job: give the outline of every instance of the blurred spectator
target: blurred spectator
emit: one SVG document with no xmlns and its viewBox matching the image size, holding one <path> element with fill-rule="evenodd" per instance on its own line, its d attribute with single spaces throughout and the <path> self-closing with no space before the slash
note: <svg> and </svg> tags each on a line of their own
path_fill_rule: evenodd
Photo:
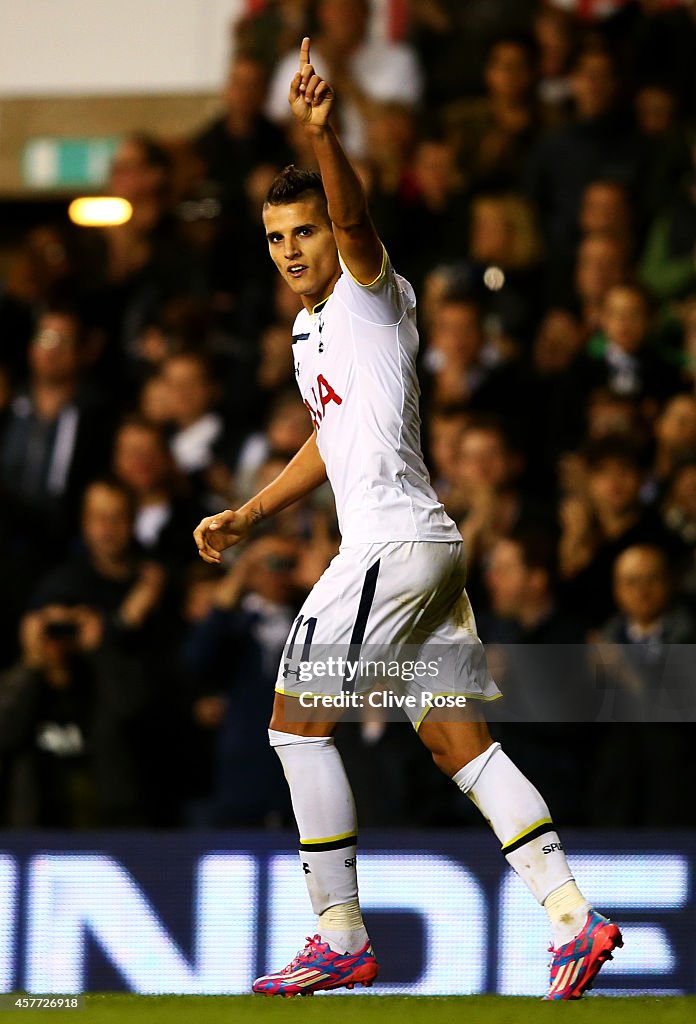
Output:
<svg viewBox="0 0 696 1024">
<path fill-rule="evenodd" d="M 577 746 L 585 727 L 575 724 L 593 719 L 596 700 L 586 662 L 579 646 L 586 638 L 582 624 L 564 610 L 558 594 L 556 537 L 547 526 L 531 523 L 517 527 L 494 544 L 487 566 L 485 580 L 492 610 L 477 617 L 479 631 L 485 642 L 494 644 L 490 657 L 504 692 L 503 723 L 495 727 L 496 734 L 534 776 L 543 770 L 543 759 L 539 755 L 540 749 L 553 758 L 556 767 L 552 784 L 552 806 L 561 808 L 571 821 L 583 820 L 584 799 L 571 784 L 581 764 Z"/>
<path fill-rule="evenodd" d="M 636 207 L 641 219 L 640 223 L 641 233 L 645 232 L 653 218 L 660 215 L 672 202 L 675 182 L 682 180 L 689 172 L 691 160 L 687 134 L 679 120 L 679 104 L 677 95 L 661 81 L 647 81 L 635 95 L 634 104 L 636 123 L 641 136 L 643 152 L 643 162 L 640 178 L 637 183 Z"/>
<path fill-rule="evenodd" d="M 160 372 L 169 391 L 168 400 L 170 413 L 175 430 L 170 440 L 170 445 L 175 464 L 180 471 L 190 477 L 203 473 L 212 464 L 214 447 L 221 439 L 223 432 L 223 419 L 216 409 L 220 396 L 213 375 L 212 367 L 206 357 L 198 353 L 186 352 L 166 358 Z"/>
<path fill-rule="evenodd" d="M 287 329 L 284 324 L 274 323 L 265 329 L 260 340 L 260 359 L 256 374 L 256 381 L 262 403 L 266 405 L 283 390 L 292 385 L 294 370 L 292 348 L 289 342 Z"/>
<path fill-rule="evenodd" d="M 482 195 L 473 200 L 471 206 L 471 232 L 470 253 L 481 302 L 488 318 L 496 323 L 497 329 L 505 338 L 528 345 L 541 308 L 541 287 L 540 268 L 542 253 L 541 240 L 530 204 L 520 196 L 511 193 L 500 195 Z M 491 280 L 490 273 L 503 272 L 501 280 Z"/>
<path fill-rule="evenodd" d="M 590 442 L 610 437 L 623 438 L 631 442 L 639 449 L 644 450 L 648 444 L 648 434 L 645 420 L 641 413 L 638 400 L 633 396 L 619 394 L 608 388 L 597 388 L 589 395 L 586 413 L 586 440 Z"/>
<path fill-rule="evenodd" d="M 572 94 L 570 78 L 570 67 L 575 42 L 574 37 L 574 21 L 567 12 L 547 6 L 542 6 L 535 15 L 533 29 L 539 55 L 537 95 L 543 111 L 545 120 L 551 122 L 563 120 Z"/>
<path fill-rule="evenodd" d="M 209 799 L 190 809 L 194 824 L 215 827 L 279 823 L 288 810 L 278 762 L 264 741 L 272 708 L 274 685 L 280 659 L 297 607 L 294 579 L 297 562 L 297 548 L 293 541 L 270 535 L 256 540 L 244 549 L 216 589 L 214 609 L 189 631 L 182 654 L 184 665 L 194 680 L 199 693 L 192 708 L 199 725 L 217 731 L 213 788 Z M 253 778 L 254 786 L 239 786 L 241 776 Z"/>
<path fill-rule="evenodd" d="M 370 161 L 362 168 L 368 172 L 363 183 L 369 198 L 371 212 L 377 228 L 382 237 L 389 239 L 392 250 L 394 246 L 393 238 L 398 237 L 399 223 L 403 204 L 409 200 L 413 187 L 411 164 L 418 141 L 418 123 L 415 109 L 407 104 L 395 102 L 373 103 L 367 121 L 367 137 Z M 399 254 L 397 249 L 394 256 L 399 261 Z"/>
<path fill-rule="evenodd" d="M 622 722 L 646 721 L 649 725 L 615 726 L 603 742 L 600 733 L 596 759 L 598 773 L 604 770 L 609 756 L 627 755 L 644 757 L 646 751 L 657 752 L 661 763 L 678 781 L 686 765 L 691 766 L 694 759 L 691 726 L 680 723 L 693 721 L 696 692 L 694 688 L 691 646 L 696 640 L 696 627 L 692 616 L 674 598 L 674 582 L 663 550 L 650 544 L 628 547 L 615 561 L 613 582 L 617 614 L 604 625 L 601 639 L 620 646 L 602 650 L 603 674 L 615 720 Z M 694 820 L 684 809 L 685 796 L 678 784 L 666 793 L 663 788 L 627 771 L 609 793 L 598 789 L 594 812 L 598 824 L 650 823 L 654 827 L 674 827 Z"/>
<path fill-rule="evenodd" d="M 479 92 L 487 50 L 493 40 L 503 34 L 522 33 L 529 30 L 530 20 L 538 5 L 536 0 L 518 0 L 514 5 L 505 0 L 467 0 L 466 4 L 457 0 L 411 0 L 410 11 L 414 42 L 421 56 L 426 76 L 426 98 L 429 105 L 442 106 L 460 97 L 475 95 Z"/>
<path fill-rule="evenodd" d="M 640 0 L 625 5 L 624 10 L 610 25 L 609 42 L 620 56 L 628 86 L 635 88 L 646 82 L 662 82 L 679 93 L 690 116 L 694 114 L 696 99 L 696 77 L 691 56 L 696 46 L 696 23 L 692 4 L 679 0 Z"/>
<path fill-rule="evenodd" d="M 56 308 L 41 315 L 28 352 L 29 376 L 25 389 L 16 394 L 0 424 L 0 486 L 3 497 L 3 517 L 15 533 L 16 542 L 49 559 L 52 545 L 64 541 L 70 530 L 82 488 L 87 480 L 104 466 L 110 442 L 110 406 L 86 379 L 90 349 L 78 314 L 69 309 Z"/>
<path fill-rule="evenodd" d="M 527 525 L 512 531 L 509 536 L 500 538 L 493 547 L 486 571 L 486 581 L 495 618 L 485 617 L 484 639 L 520 643 L 551 644 L 579 644 L 585 641 L 585 631 L 580 622 L 563 611 L 557 592 L 557 558 L 556 537 L 545 527 Z"/>
<path fill-rule="evenodd" d="M 571 77 L 574 105 L 574 117 L 570 122 L 541 140 L 534 155 L 530 175 L 530 191 L 537 203 L 551 256 L 563 258 L 572 248 L 583 189 L 592 181 L 607 177 L 621 181 L 630 186 L 634 183 L 640 163 L 640 150 L 638 138 L 628 118 L 617 104 L 618 84 L 615 65 L 608 51 L 593 48 L 583 50 L 576 58 Z"/>
<path fill-rule="evenodd" d="M 455 144 L 458 159 L 467 181 L 472 187 L 485 189 L 518 187 L 533 143 L 539 131 L 539 114 L 534 98 L 536 63 L 536 49 L 532 37 L 503 35 L 494 41 L 488 51 L 484 73 L 486 95 L 479 99 L 462 100 L 447 107 L 445 116 L 449 139 Z"/>
<path fill-rule="evenodd" d="M 447 505 L 451 501 L 453 488 L 452 471 L 458 459 L 462 441 L 470 416 L 463 410 L 452 407 L 441 409 L 434 408 L 426 424 L 428 443 L 428 462 L 432 483 L 440 500 Z"/>
<path fill-rule="evenodd" d="M 537 492 L 553 489 L 557 458 L 559 453 L 558 418 L 563 415 L 563 410 L 558 408 L 558 393 L 569 367 L 580 352 L 583 340 L 582 329 L 577 317 L 569 310 L 561 308 L 549 308 L 540 323 L 533 344 L 530 363 L 525 366 L 519 387 L 524 392 L 524 438 L 527 450 L 535 453 L 528 467 L 527 483 Z"/>
<path fill-rule="evenodd" d="M 115 477 L 132 492 L 136 507 L 133 529 L 135 538 L 141 549 L 157 560 L 170 564 L 184 564 L 192 560 L 191 537 L 193 528 L 207 512 L 204 506 L 194 497 L 187 493 L 186 482 L 177 471 L 165 436 L 158 426 L 138 417 L 132 417 L 125 420 L 117 430 L 114 443 L 113 468 Z"/>
<path fill-rule="evenodd" d="M 101 231 L 93 258 L 99 279 L 91 298 L 92 317 L 104 330 L 108 340 L 101 366 L 105 377 L 124 372 L 124 360 L 137 354 L 137 338 L 145 327 L 156 321 L 169 300 L 176 296 L 205 294 L 205 282 L 195 255 L 179 236 L 178 227 L 174 214 L 174 165 L 169 151 L 151 136 L 136 132 L 122 140 L 113 161 L 108 189 L 110 194 L 126 198 L 134 208 L 131 219 L 123 225 Z"/>
<path fill-rule="evenodd" d="M 250 435 L 239 453 L 236 469 L 238 480 L 240 498 L 250 496 L 252 492 L 250 480 L 265 460 L 272 456 L 280 457 L 285 465 L 291 459 L 310 435 L 312 427 L 308 412 L 302 401 L 294 390 L 281 393 L 271 407 L 265 432 L 260 431 Z"/>
<path fill-rule="evenodd" d="M 157 563 L 145 561 L 136 551 L 133 541 L 134 506 L 132 497 L 123 485 L 114 481 L 98 480 L 90 484 L 85 491 L 82 508 L 82 539 L 84 547 L 40 581 L 32 603 L 35 608 L 51 603 L 91 606 L 110 616 L 114 630 L 134 634 L 143 629 L 160 602 L 164 583 L 164 573 Z"/>
<path fill-rule="evenodd" d="M 339 111 L 344 145 L 352 156 L 366 156 L 365 117 L 371 103 L 394 101 L 415 105 L 419 100 L 422 90 L 422 74 L 416 54 L 408 44 L 389 42 L 368 36 L 369 0 L 319 0 L 317 8 L 318 29 L 312 39 L 312 61 L 319 74 L 328 78 L 336 89 L 341 106 Z M 288 92 L 290 82 L 297 69 L 296 45 L 278 62 L 271 81 L 266 109 L 267 117 L 280 125 L 289 120 Z"/>
<path fill-rule="evenodd" d="M 696 397 L 691 394 L 680 394 L 669 401 L 656 419 L 654 429 L 656 446 L 654 462 L 654 476 L 656 485 L 662 487 L 671 476 L 678 465 L 690 458 L 696 457 Z"/>
<path fill-rule="evenodd" d="M 77 298 L 84 285 L 80 278 L 84 271 L 74 237 L 62 227 L 43 225 L 29 231 L 11 266 L 0 295 L 0 364 L 5 367 L 14 383 L 20 383 L 27 374 L 27 350 L 38 319 L 48 306 Z"/>
<path fill-rule="evenodd" d="M 606 384 L 619 394 L 651 395 L 660 398 L 666 398 L 679 387 L 679 378 L 656 354 L 647 344 L 651 318 L 651 311 L 648 296 L 637 286 L 624 284 L 609 288 L 605 296 L 601 317 L 602 334 L 588 350 L 588 355 L 602 365 L 601 374 L 603 379 L 597 383 Z"/>
<path fill-rule="evenodd" d="M 394 264 L 400 273 L 407 277 L 418 291 L 427 273 L 435 263 L 453 262 L 462 257 L 462 239 L 468 227 L 468 213 L 453 145 L 440 136 L 421 139 L 416 147 L 401 196 L 397 196 L 397 207 L 391 214 L 392 233 L 390 237 L 390 247 Z M 418 238 L 418 245 L 413 244 L 413 238 Z"/>
<path fill-rule="evenodd" d="M 260 166 L 268 165 L 274 173 L 289 161 L 289 152 L 282 132 L 263 115 L 268 82 L 266 70 L 260 62 L 242 52 L 231 62 L 223 94 L 224 112 L 196 136 L 193 146 L 203 163 L 206 180 L 215 183 L 224 208 L 232 210 L 245 203 L 245 187 L 250 174 L 257 172 Z"/>
<path fill-rule="evenodd" d="M 575 293 L 580 309 L 582 323 L 587 336 L 600 329 L 605 296 L 610 288 L 620 285 L 626 279 L 628 271 L 628 254 L 625 242 L 616 236 L 602 232 L 591 232 L 584 237 L 578 246 L 576 257 L 574 280 Z"/>
<path fill-rule="evenodd" d="M 0 676 L 0 752 L 4 769 L 3 822 L 15 827 L 81 828 L 139 823 L 138 790 L 134 761 L 126 738 L 128 727 L 143 704 L 138 688 L 139 677 L 103 671 L 102 618 L 95 609 L 50 604 L 40 610 L 27 613 L 21 625 L 21 661 Z"/>
<path fill-rule="evenodd" d="M 406 104 L 393 101 L 373 105 L 368 123 L 368 131 L 370 160 L 375 172 L 379 190 L 388 195 L 393 195 L 403 187 L 406 169 L 417 140 L 417 121 L 414 109 Z"/>
<path fill-rule="evenodd" d="M 141 369 L 145 378 L 160 368 L 168 356 L 190 351 L 207 351 L 214 338 L 211 313 L 208 303 L 192 295 L 179 295 L 167 301 L 155 318 L 148 322 L 135 340 L 132 357 L 139 365 L 133 369 Z"/>
<path fill-rule="evenodd" d="M 500 423 L 493 418 L 478 417 L 470 420 L 463 432 L 458 458 L 451 470 L 451 487 L 446 504 L 447 510 L 458 522 L 464 541 L 468 564 L 468 577 L 467 588 L 477 608 L 485 607 L 485 596 L 481 591 L 481 575 L 485 568 L 486 561 L 499 538 L 507 536 L 513 528 L 530 520 L 546 521 L 547 517 L 529 495 L 523 493 L 520 488 L 523 461 L 519 452 L 515 451 Z"/>
<path fill-rule="evenodd" d="M 223 95 L 224 112 L 194 138 L 193 147 L 202 164 L 204 180 L 198 186 L 198 203 L 211 205 L 211 215 L 217 209 L 217 220 L 210 239 L 204 243 L 211 286 L 214 292 L 213 304 L 222 322 L 227 322 L 227 314 L 234 310 L 238 326 L 250 308 L 256 315 L 264 298 L 271 274 L 264 236 L 259 221 L 262 201 L 273 177 L 291 158 L 291 149 L 280 129 L 263 115 L 268 85 L 268 70 L 257 58 L 242 49 L 230 65 Z M 195 212 L 195 195 L 190 214 Z M 240 260 L 237 255 L 243 251 L 244 259 Z"/>
<path fill-rule="evenodd" d="M 613 581 L 615 601 L 618 612 L 602 629 L 602 637 L 612 643 L 646 645 L 655 657 L 670 644 L 696 644 L 696 625 L 687 610 L 674 601 L 674 585 L 665 553 L 659 546 L 635 545 L 626 549 L 617 557 L 613 569 Z"/>
<path fill-rule="evenodd" d="M 565 581 L 564 601 L 580 619 L 590 626 L 598 626 L 608 618 L 612 611 L 611 582 L 612 567 L 617 556 L 628 547 L 638 544 L 654 544 L 661 546 L 676 558 L 682 553 L 681 545 L 671 540 L 657 513 L 640 505 L 640 499 L 643 471 L 637 454 L 630 441 L 618 438 L 607 437 L 588 446 L 585 452 L 586 488 L 583 493 L 566 496 L 560 506 L 562 532 L 559 549 L 561 578 Z"/>
<path fill-rule="evenodd" d="M 260 4 L 253 5 L 253 11 L 239 18 L 234 27 L 236 50 L 261 62 L 270 72 L 280 57 L 287 53 L 308 31 L 310 26 L 309 19 L 311 0 L 266 0 Z"/>
<path fill-rule="evenodd" d="M 561 308 L 551 308 L 546 313 L 540 324 L 534 345 L 533 356 L 534 369 L 538 376 L 555 375 L 564 372 L 580 351 L 582 340 L 581 327 L 577 319 L 569 310 Z"/>
<path fill-rule="evenodd" d="M 675 533 L 693 554 L 696 549 L 696 454 L 676 464 L 666 486 L 666 491 L 662 509 L 663 522 L 669 530 Z M 694 577 L 694 564 L 686 581 L 692 598 L 696 593 L 696 581 Z"/>
<path fill-rule="evenodd" d="M 144 822 L 171 823 L 179 796 L 171 784 L 173 748 L 168 740 L 174 708 L 167 695 L 173 668 L 173 652 L 169 640 L 174 609 L 171 593 L 167 595 L 165 570 L 161 565 L 142 556 L 134 544 L 133 527 L 135 508 L 130 492 L 121 484 L 111 480 L 96 480 L 85 489 L 82 513 L 82 547 L 40 582 L 32 599 L 33 609 L 52 604 L 89 608 L 100 615 L 103 626 L 103 641 L 94 653 L 98 675 L 109 692 L 123 693 L 124 710 L 114 709 L 113 731 L 103 741 L 112 748 L 114 778 L 104 783 L 112 787 L 112 814 L 115 825 Z"/>
<path fill-rule="evenodd" d="M 611 180 L 598 180 L 588 183 L 582 195 L 579 216 L 579 226 L 582 237 L 595 233 L 600 234 L 604 233 L 622 239 L 630 252 L 631 222 L 631 210 L 627 190 L 620 182 Z"/>
<path fill-rule="evenodd" d="M 599 388 L 607 388 L 619 395 L 633 396 L 640 399 L 644 412 L 655 411 L 656 403 L 662 402 L 684 387 L 679 372 L 664 359 L 658 349 L 649 343 L 650 312 L 648 297 L 638 285 L 619 285 L 610 288 L 605 295 L 601 316 L 602 332 L 594 337 L 584 352 L 577 357 L 569 368 L 563 385 L 559 392 L 559 409 L 563 422 L 558 425 L 565 447 L 574 447 L 582 437 L 583 413 L 591 393 Z"/>
<path fill-rule="evenodd" d="M 486 340 L 479 306 L 474 299 L 452 295 L 442 301 L 428 337 L 423 366 L 429 377 L 425 384 L 429 401 L 437 408 L 457 406 L 476 412 L 489 412 L 503 409 L 508 417 L 514 415 L 514 379 L 510 370 L 504 366 L 501 351 Z"/>
</svg>

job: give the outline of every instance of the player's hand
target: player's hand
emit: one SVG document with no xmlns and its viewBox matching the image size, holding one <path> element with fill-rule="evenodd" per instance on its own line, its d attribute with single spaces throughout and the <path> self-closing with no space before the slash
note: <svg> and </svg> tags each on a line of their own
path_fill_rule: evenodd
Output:
<svg viewBox="0 0 696 1024">
<path fill-rule="evenodd" d="M 222 563 L 221 552 L 245 539 L 249 534 L 251 527 L 250 519 L 240 511 L 226 510 L 216 515 L 204 518 L 195 530 L 193 534 L 200 557 L 207 563 L 217 565 Z"/>
<path fill-rule="evenodd" d="M 328 123 L 334 95 L 330 85 L 316 73 L 310 61 L 310 38 L 305 36 L 301 44 L 299 70 L 294 76 L 290 86 L 289 101 L 293 114 L 301 124 L 319 127 L 325 127 Z"/>
</svg>

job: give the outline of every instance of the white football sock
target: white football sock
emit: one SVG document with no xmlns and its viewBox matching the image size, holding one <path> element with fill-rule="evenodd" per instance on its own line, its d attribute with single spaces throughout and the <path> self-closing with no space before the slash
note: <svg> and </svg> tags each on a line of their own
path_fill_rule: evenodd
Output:
<svg viewBox="0 0 696 1024">
<path fill-rule="evenodd" d="M 495 743 L 454 775 L 453 780 L 476 805 L 488 821 L 502 845 L 502 851 L 509 863 L 549 914 L 556 947 L 568 941 L 582 929 L 589 905 L 577 889 L 559 838 L 553 826 L 549 810 L 539 793 L 501 749 L 499 743 Z"/>
<path fill-rule="evenodd" d="M 359 909 L 356 864 L 357 824 L 354 800 L 341 758 L 332 737 L 304 737 L 269 729 L 269 739 L 280 759 L 290 790 L 291 800 L 300 836 L 300 858 L 313 909 L 319 917 L 319 934 L 337 952 L 358 952 L 365 944 L 368 936 Z"/>
</svg>

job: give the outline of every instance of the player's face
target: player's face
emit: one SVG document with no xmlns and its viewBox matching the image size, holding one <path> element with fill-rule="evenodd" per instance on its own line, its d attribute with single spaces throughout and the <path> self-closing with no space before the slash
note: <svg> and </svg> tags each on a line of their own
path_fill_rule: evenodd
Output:
<svg viewBox="0 0 696 1024">
<path fill-rule="evenodd" d="M 318 200 L 312 197 L 291 204 L 265 207 L 263 217 L 271 258 L 291 290 L 302 298 L 303 303 L 308 309 L 329 295 L 340 274 L 337 249 L 331 226 L 324 207 Z"/>
</svg>

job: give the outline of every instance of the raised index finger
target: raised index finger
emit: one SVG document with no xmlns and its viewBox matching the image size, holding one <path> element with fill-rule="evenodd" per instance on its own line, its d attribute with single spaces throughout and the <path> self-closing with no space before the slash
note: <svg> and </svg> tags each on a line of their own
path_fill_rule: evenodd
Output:
<svg viewBox="0 0 696 1024">
<path fill-rule="evenodd" d="M 300 71 L 302 71 L 305 65 L 310 63 L 310 37 L 304 37 L 302 41 L 300 53 Z"/>
</svg>

